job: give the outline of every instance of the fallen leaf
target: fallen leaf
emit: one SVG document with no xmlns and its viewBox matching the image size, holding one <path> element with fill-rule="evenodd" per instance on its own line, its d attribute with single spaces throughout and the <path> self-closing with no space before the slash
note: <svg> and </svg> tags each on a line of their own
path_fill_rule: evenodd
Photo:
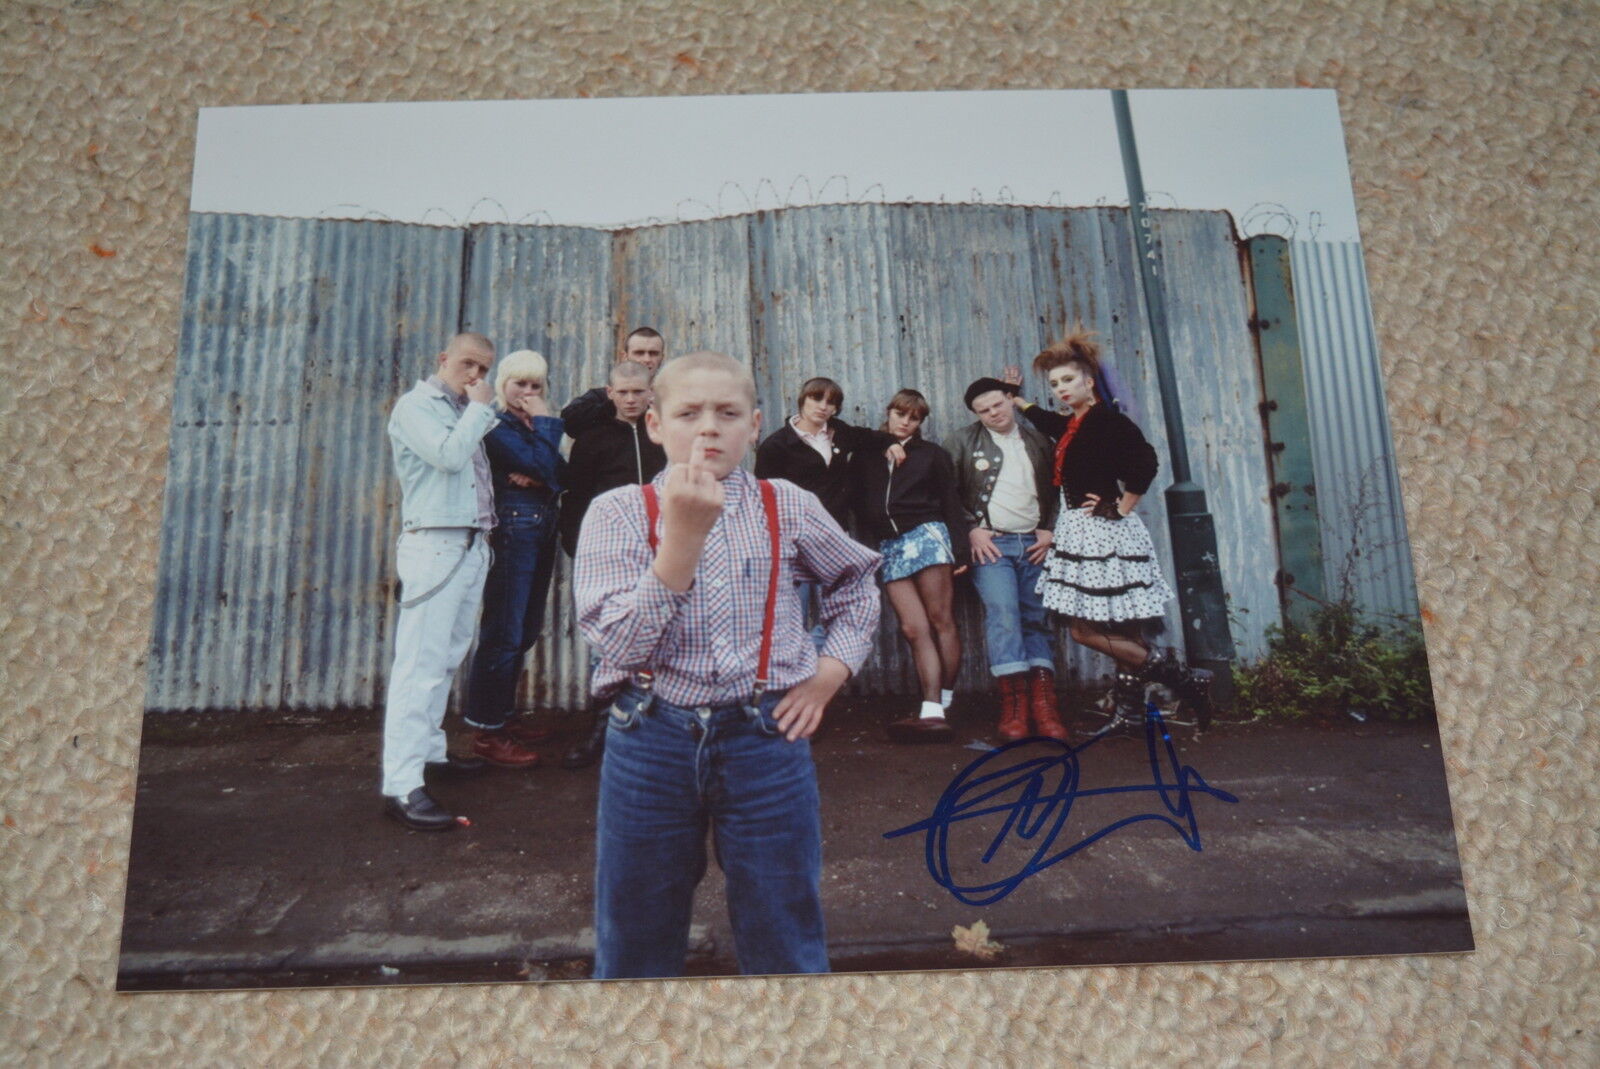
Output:
<svg viewBox="0 0 1600 1069">
<path fill-rule="evenodd" d="M 969 929 L 958 925 L 953 927 L 952 932 L 956 949 L 973 955 L 983 960 L 991 960 L 1004 949 L 1002 944 L 989 939 L 989 930 L 985 921 L 979 919 Z"/>
<path fill-rule="evenodd" d="M 103 247 L 95 242 L 90 245 L 91 251 L 100 258 L 109 258 L 117 255 L 116 250 Z"/>
</svg>

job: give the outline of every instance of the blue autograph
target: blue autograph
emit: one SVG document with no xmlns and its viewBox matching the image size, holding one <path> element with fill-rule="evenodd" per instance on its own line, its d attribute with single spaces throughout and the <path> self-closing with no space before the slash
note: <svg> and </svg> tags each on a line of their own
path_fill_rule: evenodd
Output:
<svg viewBox="0 0 1600 1069">
<path fill-rule="evenodd" d="M 1209 786 L 1192 767 L 1181 765 L 1159 711 L 1152 705 L 1147 712 L 1145 732 L 1152 782 L 1079 791 L 1079 756 L 1102 739 L 1094 738 L 1076 748 L 1045 738 L 1028 738 L 999 747 L 972 762 L 953 779 L 929 818 L 884 834 L 887 839 L 925 831 L 925 855 L 930 876 L 959 901 L 978 907 L 1006 897 L 1029 877 L 1061 861 L 1120 828 L 1145 820 L 1162 822 L 1173 828 L 1193 851 L 1202 851 L 1201 838 L 1190 795 L 1203 792 L 1229 804 L 1239 800 L 1225 791 Z M 991 817 L 1004 813 L 1003 823 L 981 858 L 986 866 L 1013 831 L 1023 840 L 1039 840 L 1037 849 L 1018 873 L 990 882 L 963 886 L 952 877 L 947 852 L 950 828 L 958 822 Z M 1157 792 L 1166 812 L 1147 812 L 1119 819 L 1052 855 L 1050 851 L 1069 816 L 1074 802 L 1079 797 L 1142 791 Z M 1008 753 L 1022 746 L 1059 748 L 1054 756 L 1037 756 L 990 771 L 989 766 Z M 1046 778 L 1059 775 L 1053 790 L 1047 790 Z"/>
</svg>

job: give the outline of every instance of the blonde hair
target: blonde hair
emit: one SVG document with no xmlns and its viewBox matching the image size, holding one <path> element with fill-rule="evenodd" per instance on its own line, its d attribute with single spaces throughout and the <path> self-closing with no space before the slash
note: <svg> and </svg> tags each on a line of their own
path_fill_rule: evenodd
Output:
<svg viewBox="0 0 1600 1069">
<path fill-rule="evenodd" d="M 665 397 L 676 384 L 676 379 L 695 371 L 717 371 L 733 376 L 754 411 L 758 406 L 755 381 L 748 367 L 726 354 L 708 351 L 698 351 L 674 358 L 668 361 L 657 371 L 652 384 L 654 395 L 653 405 L 659 410 L 664 406 Z"/>
<path fill-rule="evenodd" d="M 548 366 L 544 357 L 536 351 L 525 349 L 507 354 L 499 363 L 495 379 L 495 407 L 504 411 L 507 407 L 505 388 L 512 380 L 527 379 L 547 384 Z M 546 401 L 551 401 L 547 390 Z"/>
</svg>

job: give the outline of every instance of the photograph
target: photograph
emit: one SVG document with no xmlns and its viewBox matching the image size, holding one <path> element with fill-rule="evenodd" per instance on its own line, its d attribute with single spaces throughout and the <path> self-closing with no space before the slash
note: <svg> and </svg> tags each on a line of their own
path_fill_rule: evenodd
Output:
<svg viewBox="0 0 1600 1069">
<path fill-rule="evenodd" d="M 984 969 L 1470 952 L 1474 948 L 1337 97 L 1329 89 L 925 92 L 202 108 L 197 129 L 160 544 L 117 985 L 124 992 Z"/>
</svg>

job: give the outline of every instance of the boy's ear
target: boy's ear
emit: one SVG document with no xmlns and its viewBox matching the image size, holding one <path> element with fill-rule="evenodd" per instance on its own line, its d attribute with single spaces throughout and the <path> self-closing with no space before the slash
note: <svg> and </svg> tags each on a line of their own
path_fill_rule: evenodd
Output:
<svg viewBox="0 0 1600 1069">
<path fill-rule="evenodd" d="M 644 420 L 646 432 L 651 441 L 659 445 L 664 445 L 660 431 L 660 419 L 656 408 L 653 403 L 645 412 Z"/>
<path fill-rule="evenodd" d="M 753 446 L 759 441 L 761 432 L 762 422 L 762 414 L 760 408 L 753 410 L 752 427 L 752 436 L 749 443 Z"/>
</svg>

